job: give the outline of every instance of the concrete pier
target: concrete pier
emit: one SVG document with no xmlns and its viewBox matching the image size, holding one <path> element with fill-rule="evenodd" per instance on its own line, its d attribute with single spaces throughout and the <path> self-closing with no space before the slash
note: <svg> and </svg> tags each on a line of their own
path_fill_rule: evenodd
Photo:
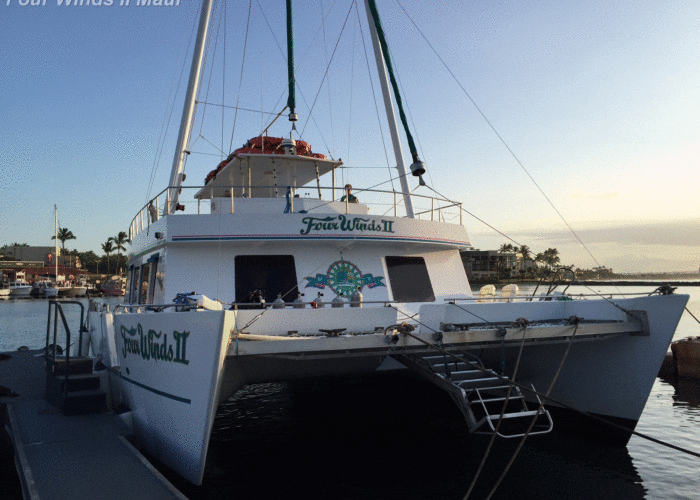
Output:
<svg viewBox="0 0 700 500">
<path fill-rule="evenodd" d="M 15 463 L 24 500 L 50 499 L 55 500 L 102 499 L 187 500 L 185 496 L 164 478 L 128 441 L 130 430 L 117 415 L 110 411 L 93 414 L 68 416 L 44 400 L 46 377 L 43 350 L 0 353 L 0 416 L 7 440 L 13 448 Z"/>
</svg>

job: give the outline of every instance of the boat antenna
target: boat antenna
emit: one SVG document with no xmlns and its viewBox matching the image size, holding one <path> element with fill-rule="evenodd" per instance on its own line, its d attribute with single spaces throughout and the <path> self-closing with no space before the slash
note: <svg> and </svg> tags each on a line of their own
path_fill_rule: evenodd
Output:
<svg viewBox="0 0 700 500">
<path fill-rule="evenodd" d="M 292 122 L 292 130 L 296 130 L 295 122 L 298 120 L 298 116 L 295 110 L 295 84 L 294 61 L 293 23 L 292 16 L 292 0 L 286 0 L 287 28 L 288 73 L 288 97 L 287 106 L 290 110 L 289 115 L 289 121 Z"/>
</svg>

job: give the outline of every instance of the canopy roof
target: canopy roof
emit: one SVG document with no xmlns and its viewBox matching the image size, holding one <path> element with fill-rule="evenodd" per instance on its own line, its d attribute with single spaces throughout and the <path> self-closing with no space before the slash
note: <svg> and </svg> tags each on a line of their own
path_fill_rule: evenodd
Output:
<svg viewBox="0 0 700 500">
<path fill-rule="evenodd" d="M 246 194 L 251 197 L 275 197 L 275 186 L 280 190 L 286 190 L 287 186 L 300 187 L 341 166 L 343 162 L 298 155 L 264 154 L 238 154 L 203 188 L 196 193 L 195 198 L 206 199 L 217 197 L 229 196 L 231 187 L 234 186 L 234 196 Z"/>
</svg>

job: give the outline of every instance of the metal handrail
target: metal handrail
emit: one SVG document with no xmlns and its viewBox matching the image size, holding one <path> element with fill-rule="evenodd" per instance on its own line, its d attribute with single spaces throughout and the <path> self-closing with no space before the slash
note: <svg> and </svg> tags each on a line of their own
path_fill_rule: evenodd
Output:
<svg viewBox="0 0 700 500">
<path fill-rule="evenodd" d="M 116 312 L 120 309 L 130 310 L 138 308 L 145 309 L 150 312 L 162 312 L 162 310 L 169 308 L 178 308 L 197 309 L 197 304 L 180 304 L 171 303 L 167 304 L 116 304 L 113 311 Z M 260 303 L 237 302 L 227 303 L 220 302 L 222 306 L 228 307 L 227 310 L 231 310 L 235 307 L 246 306 L 252 306 L 247 310 L 258 309 L 275 309 L 273 302 L 266 302 L 262 308 Z M 314 309 L 310 306 L 312 302 L 286 302 L 284 308 L 280 307 L 279 309 L 294 309 L 296 305 L 303 304 L 305 309 Z M 392 301 L 363 301 L 359 303 L 363 306 L 367 304 L 381 304 L 387 307 L 391 304 L 397 304 L 400 302 Z M 323 308 L 333 308 L 333 301 L 323 302 Z M 357 302 L 344 301 L 342 307 L 352 307 Z"/>
<path fill-rule="evenodd" d="M 415 214 L 420 215 L 430 213 L 432 221 L 436 212 L 439 214 L 450 208 L 456 208 L 459 213 L 459 224 L 462 225 L 462 203 L 448 199 L 414 193 L 408 193 L 392 190 L 368 189 L 355 189 L 355 194 L 366 193 L 384 195 L 393 197 L 393 202 L 379 204 L 388 207 L 393 207 L 394 216 L 397 216 L 397 206 L 401 204 L 404 197 L 409 195 L 413 198 L 430 201 L 430 209 L 420 211 Z M 130 223 L 130 233 L 132 237 L 146 228 L 154 221 L 149 215 L 149 208 L 154 209 L 158 219 L 162 217 L 162 207 L 168 206 L 170 189 L 166 187 L 152 198 L 139 210 Z M 216 186 L 217 190 L 229 191 L 233 208 L 235 199 L 285 199 L 281 196 L 269 198 L 265 197 L 254 197 L 250 198 L 234 195 L 235 190 L 254 189 L 279 189 L 281 186 L 269 185 L 257 185 L 253 186 L 241 185 L 229 185 L 225 186 Z M 343 189 L 335 187 L 316 186 L 312 188 L 302 186 L 292 188 L 296 190 L 305 189 L 312 189 L 319 192 L 324 191 L 333 193 L 330 200 L 318 199 L 328 204 L 335 202 L 335 191 Z M 208 186 L 183 186 L 179 189 L 188 190 L 201 190 Z M 197 213 L 201 215 L 201 197 L 198 201 Z M 162 197 L 166 197 L 164 203 L 159 202 Z M 363 203 L 367 205 L 379 205 L 376 203 Z M 204 199 L 216 198 L 212 196 Z M 294 199 L 290 202 L 294 204 Z"/>
<path fill-rule="evenodd" d="M 66 358 L 65 381 L 63 393 L 67 395 L 69 384 L 68 384 L 70 369 L 70 341 L 71 333 L 63 309 L 62 305 L 67 304 L 76 304 L 80 306 L 79 341 L 77 357 L 82 357 L 82 340 L 84 328 L 84 305 L 78 301 L 61 301 L 49 300 L 46 340 L 45 353 L 48 358 L 49 354 L 49 345 L 51 325 L 51 307 L 54 306 L 54 315 L 53 348 L 52 359 L 55 364 L 58 342 L 57 344 L 58 322 L 58 318 L 59 312 L 66 335 L 66 345 L 65 352 Z"/>
</svg>

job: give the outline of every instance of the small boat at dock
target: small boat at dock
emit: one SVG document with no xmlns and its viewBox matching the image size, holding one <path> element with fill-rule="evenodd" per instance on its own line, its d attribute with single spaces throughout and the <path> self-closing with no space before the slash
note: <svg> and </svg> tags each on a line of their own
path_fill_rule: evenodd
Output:
<svg viewBox="0 0 700 500">
<path fill-rule="evenodd" d="M 7 284 L 10 291 L 9 296 L 11 298 L 25 298 L 29 297 L 32 290 L 32 286 L 24 280 L 18 279 L 20 280 L 11 281 Z"/>
<path fill-rule="evenodd" d="M 52 281 L 48 280 L 40 280 L 33 283 L 32 288 L 31 295 L 35 297 L 48 298 L 58 297 L 58 290 Z"/>
</svg>

